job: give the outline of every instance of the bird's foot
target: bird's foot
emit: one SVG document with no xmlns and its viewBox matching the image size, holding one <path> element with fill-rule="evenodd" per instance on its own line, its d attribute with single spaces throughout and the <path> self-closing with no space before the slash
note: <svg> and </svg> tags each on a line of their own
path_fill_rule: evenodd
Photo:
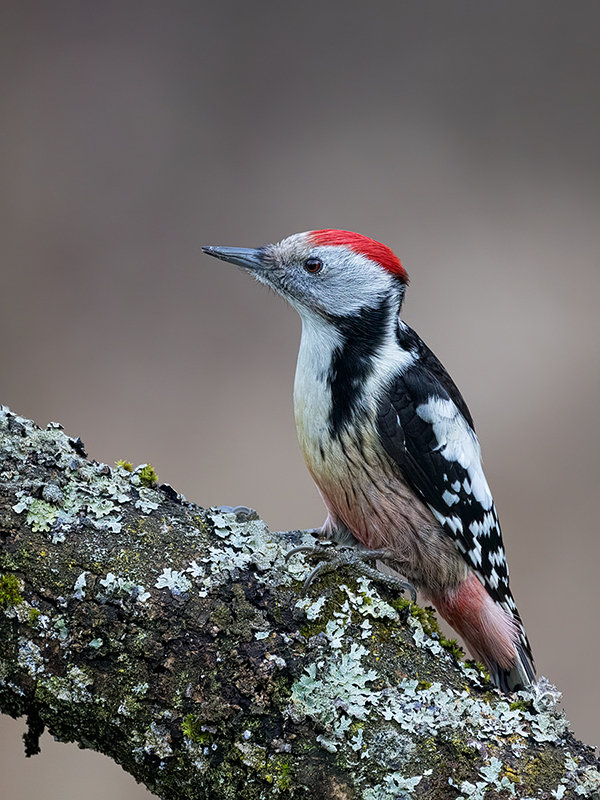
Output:
<svg viewBox="0 0 600 800">
<path fill-rule="evenodd" d="M 309 545 L 304 545 L 293 548 L 286 555 L 286 561 L 294 555 L 301 552 L 309 557 L 318 557 L 320 561 L 305 580 L 301 591 L 305 595 L 317 578 L 340 567 L 353 566 L 364 576 L 393 590 L 409 593 L 412 601 L 416 601 L 416 591 L 414 586 L 410 583 L 394 576 L 385 574 L 372 565 L 378 560 L 394 562 L 393 552 L 384 549 L 378 550 L 360 549 L 336 546 L 335 542 L 324 540 L 315 546 Z"/>
</svg>

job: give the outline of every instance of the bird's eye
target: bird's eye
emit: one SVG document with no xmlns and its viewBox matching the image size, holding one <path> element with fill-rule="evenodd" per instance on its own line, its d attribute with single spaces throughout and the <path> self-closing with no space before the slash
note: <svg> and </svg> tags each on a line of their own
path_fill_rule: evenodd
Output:
<svg viewBox="0 0 600 800">
<path fill-rule="evenodd" d="M 322 261 L 318 258 L 311 257 L 307 259 L 304 263 L 304 269 L 311 274 L 315 274 L 321 271 L 323 265 Z"/>
</svg>

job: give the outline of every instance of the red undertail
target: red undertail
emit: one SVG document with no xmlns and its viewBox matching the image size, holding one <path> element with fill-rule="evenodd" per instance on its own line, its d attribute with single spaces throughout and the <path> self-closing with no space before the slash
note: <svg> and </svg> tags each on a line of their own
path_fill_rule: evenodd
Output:
<svg viewBox="0 0 600 800">
<path fill-rule="evenodd" d="M 465 641 L 473 658 L 486 666 L 494 683 L 505 692 L 517 690 L 530 684 L 535 678 L 532 665 L 521 643 L 519 622 L 492 599 L 474 572 L 470 573 L 466 580 L 446 593 L 432 597 L 432 601 L 440 614 Z"/>
</svg>

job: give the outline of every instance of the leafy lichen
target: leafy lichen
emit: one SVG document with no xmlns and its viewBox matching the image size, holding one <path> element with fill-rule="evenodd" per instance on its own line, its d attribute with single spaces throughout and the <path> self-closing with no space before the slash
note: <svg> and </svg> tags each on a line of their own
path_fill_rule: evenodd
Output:
<svg viewBox="0 0 600 800">
<path fill-rule="evenodd" d="M 27 523 L 31 526 L 33 531 L 49 531 L 56 518 L 58 511 L 57 507 L 41 499 L 32 499 L 27 508 Z"/>
</svg>

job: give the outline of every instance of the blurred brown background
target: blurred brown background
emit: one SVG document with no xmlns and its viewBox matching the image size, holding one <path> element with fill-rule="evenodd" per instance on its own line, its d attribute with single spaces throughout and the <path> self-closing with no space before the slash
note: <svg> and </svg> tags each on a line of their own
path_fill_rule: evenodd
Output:
<svg viewBox="0 0 600 800">
<path fill-rule="evenodd" d="M 201 255 L 201 244 L 259 245 L 300 230 L 334 226 L 358 230 L 392 245 L 413 277 L 404 314 L 448 366 L 473 410 L 503 526 L 515 593 L 533 644 L 540 672 L 559 685 L 576 734 L 594 745 L 600 743 L 597 616 L 600 545 L 598 530 L 600 223 L 599 5 L 594 2 L 301 2 L 56 2 L 3 4 L 0 32 L 1 285 L 0 296 L 0 401 L 43 424 L 56 419 L 85 441 L 92 458 L 154 463 L 161 477 L 201 504 L 252 504 L 274 529 L 319 525 L 324 511 L 298 454 L 290 400 L 300 322 L 289 308 L 234 268 Z M 24 722 L 0 721 L 0 796 L 18 800 L 68 798 L 142 798 L 148 794 L 109 760 L 44 738 L 42 756 L 25 762 L 20 737 Z"/>
</svg>

